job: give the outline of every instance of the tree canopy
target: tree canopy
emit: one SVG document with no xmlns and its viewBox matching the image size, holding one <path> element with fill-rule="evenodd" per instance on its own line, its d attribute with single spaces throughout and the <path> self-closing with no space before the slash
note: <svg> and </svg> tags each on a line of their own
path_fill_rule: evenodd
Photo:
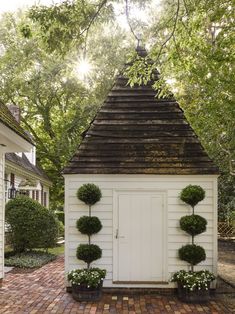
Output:
<svg viewBox="0 0 235 314">
<path fill-rule="evenodd" d="M 121 69 L 128 53 L 134 51 L 134 45 L 140 29 L 154 64 L 147 67 L 144 58 L 137 58 L 136 63 L 127 71 L 132 84 L 148 80 L 151 76 L 151 71 L 158 68 L 162 77 L 154 86 L 163 96 L 169 89 L 174 92 L 175 96 L 184 110 L 187 118 L 200 138 L 207 152 L 220 168 L 223 175 L 220 180 L 220 203 L 222 208 L 234 201 L 234 172 L 232 165 L 235 158 L 235 126 L 234 83 L 234 3 L 230 0 L 168 0 L 158 4 L 158 10 L 152 10 L 152 1 L 109 1 L 105 0 L 95 1 L 74 0 L 61 2 L 50 7 L 40 6 L 33 6 L 29 11 L 12 15 L 5 15 L 2 19 L 0 27 L 0 39 L 1 55 L 0 59 L 1 99 L 4 103 L 14 102 L 22 108 L 22 121 L 27 129 L 33 134 L 37 142 L 39 159 L 53 181 L 52 201 L 55 207 L 61 202 L 63 193 L 61 171 L 81 140 L 83 132 L 89 125 L 112 84 L 116 72 Z M 89 59 L 93 70 L 84 80 L 79 79 L 75 70 L 79 57 Z M 130 8 L 147 6 L 148 11 L 148 24 L 143 24 L 136 15 L 134 19 L 129 14 Z M 115 14 L 115 5 L 119 5 L 126 16 L 130 27 L 129 31 L 118 25 Z"/>
</svg>

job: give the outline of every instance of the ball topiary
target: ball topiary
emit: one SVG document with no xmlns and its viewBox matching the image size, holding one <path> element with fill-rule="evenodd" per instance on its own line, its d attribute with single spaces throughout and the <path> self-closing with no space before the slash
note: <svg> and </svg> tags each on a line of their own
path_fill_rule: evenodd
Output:
<svg viewBox="0 0 235 314">
<path fill-rule="evenodd" d="M 91 235 L 97 233 L 102 229 L 102 225 L 98 217 L 92 216 L 94 217 L 86 216 L 81 216 L 77 222 L 77 229 L 83 234 Z"/>
<path fill-rule="evenodd" d="M 205 198 L 205 192 L 203 188 L 197 185 L 189 185 L 183 189 L 180 195 L 180 199 L 193 207 L 196 205 Z"/>
<path fill-rule="evenodd" d="M 191 264 L 191 265 L 195 265 L 206 259 L 206 254 L 204 248 L 200 246 L 193 244 L 189 244 L 184 246 L 179 249 L 179 255 L 180 259 L 185 261 Z"/>
<path fill-rule="evenodd" d="M 86 204 L 90 206 L 93 205 L 101 199 L 102 195 L 100 188 L 94 184 L 88 183 L 89 184 L 84 184 L 78 189 L 77 194 L 78 199 L 82 201 Z"/>
<path fill-rule="evenodd" d="M 92 244 L 80 244 L 77 249 L 76 255 L 78 259 L 82 260 L 88 264 L 88 265 L 95 260 L 99 259 L 102 255 L 102 251 L 99 246 Z"/>
<path fill-rule="evenodd" d="M 198 215 L 186 215 L 188 216 L 183 216 L 180 220 L 180 225 L 181 229 L 185 231 L 189 234 L 193 236 L 200 234 L 206 231 L 206 227 L 207 223 L 206 219 Z"/>
</svg>

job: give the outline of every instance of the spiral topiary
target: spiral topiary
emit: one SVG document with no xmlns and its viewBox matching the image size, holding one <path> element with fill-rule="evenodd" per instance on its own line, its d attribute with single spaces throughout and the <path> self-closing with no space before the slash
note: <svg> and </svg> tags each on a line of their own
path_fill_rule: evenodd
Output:
<svg viewBox="0 0 235 314">
<path fill-rule="evenodd" d="M 83 185 L 78 189 L 77 194 L 78 199 L 82 201 L 86 204 L 90 206 L 93 205 L 101 199 L 102 195 L 100 188 L 94 184 L 89 183 Z"/>
<path fill-rule="evenodd" d="M 179 255 L 180 259 L 185 261 L 191 264 L 191 265 L 195 265 L 206 259 L 206 254 L 204 248 L 200 246 L 193 244 L 189 244 L 184 246 L 179 249 Z"/>
<path fill-rule="evenodd" d="M 102 225 L 98 217 L 92 216 L 93 217 L 87 216 L 81 216 L 77 222 L 77 228 L 82 234 L 86 234 L 90 236 L 90 235 L 98 233 L 102 228 Z"/>
<path fill-rule="evenodd" d="M 189 234 L 193 236 L 200 234 L 206 231 L 207 222 L 205 218 L 204 218 L 199 215 L 189 215 L 181 217 L 180 221 L 180 225 L 181 229 L 185 231 Z"/>
<path fill-rule="evenodd" d="M 76 255 L 78 259 L 82 260 L 88 264 L 88 269 L 90 264 L 90 263 L 102 257 L 102 251 L 98 245 L 90 244 L 80 244 L 77 249 Z"/>
<path fill-rule="evenodd" d="M 197 185 L 189 185 L 183 189 L 180 195 L 180 199 L 186 203 L 193 207 L 195 206 L 201 201 L 205 198 L 205 192 L 203 188 Z"/>
</svg>

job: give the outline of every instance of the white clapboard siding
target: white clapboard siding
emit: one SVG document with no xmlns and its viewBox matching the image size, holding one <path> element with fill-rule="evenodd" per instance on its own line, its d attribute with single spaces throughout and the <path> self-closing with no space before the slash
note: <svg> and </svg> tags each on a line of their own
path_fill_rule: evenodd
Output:
<svg viewBox="0 0 235 314">
<path fill-rule="evenodd" d="M 216 273 L 217 253 L 217 243 L 216 239 L 217 231 L 217 217 L 216 213 L 217 209 L 217 177 L 209 175 L 197 176 L 177 176 L 137 175 L 65 175 L 65 210 L 66 232 L 65 266 L 66 272 L 72 269 L 80 267 L 84 267 L 85 264 L 76 258 L 76 250 L 79 244 L 83 243 L 87 243 L 87 236 L 80 234 L 76 227 L 76 222 L 82 215 L 88 215 L 88 207 L 83 203 L 77 199 L 76 194 L 79 187 L 85 183 L 93 183 L 98 185 L 101 189 L 102 193 L 102 197 L 100 201 L 92 207 L 92 214 L 100 218 L 103 228 L 100 232 L 92 237 L 92 243 L 99 245 L 102 250 L 102 258 L 94 262 L 92 266 L 98 266 L 107 269 L 107 275 L 104 284 L 107 287 L 114 287 L 121 286 L 113 283 L 113 243 L 114 237 L 113 224 L 114 196 L 116 191 L 121 190 L 157 191 L 165 193 L 166 197 L 167 222 L 166 235 L 167 243 L 166 247 L 167 253 L 167 270 L 169 280 L 173 273 L 181 269 L 189 269 L 188 264 L 178 259 L 178 249 L 183 245 L 190 243 L 190 237 L 183 231 L 179 228 L 179 219 L 183 216 L 191 214 L 192 212 L 191 208 L 180 200 L 179 196 L 182 189 L 190 184 L 194 184 L 202 186 L 206 192 L 206 198 L 199 205 L 195 207 L 195 213 L 200 215 L 207 219 L 207 230 L 202 234 L 195 237 L 195 243 L 204 247 L 207 255 L 207 259 L 194 268 L 197 270 L 207 269 Z M 174 287 L 174 284 L 170 283 L 167 285 L 153 285 L 157 287 Z M 133 286 L 133 285 L 123 284 L 123 287 Z M 149 285 L 135 285 L 135 286 L 147 287 Z"/>
<path fill-rule="evenodd" d="M 4 277 L 4 202 L 5 197 L 4 192 L 4 157 L 3 152 L 2 154 L 0 150 L 0 279 Z"/>
</svg>

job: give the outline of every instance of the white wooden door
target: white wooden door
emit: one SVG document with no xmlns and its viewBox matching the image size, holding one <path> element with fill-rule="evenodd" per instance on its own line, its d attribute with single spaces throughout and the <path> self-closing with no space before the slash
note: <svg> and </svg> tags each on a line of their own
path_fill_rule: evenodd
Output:
<svg viewBox="0 0 235 314">
<path fill-rule="evenodd" d="M 117 217 L 115 241 L 116 251 L 114 265 L 114 276 L 117 282 L 142 283 L 160 282 L 164 280 L 164 268 L 166 250 L 165 243 L 165 236 L 166 232 L 165 228 L 164 197 L 163 193 L 137 191 L 129 191 L 127 192 L 119 192 L 117 195 Z"/>
</svg>

